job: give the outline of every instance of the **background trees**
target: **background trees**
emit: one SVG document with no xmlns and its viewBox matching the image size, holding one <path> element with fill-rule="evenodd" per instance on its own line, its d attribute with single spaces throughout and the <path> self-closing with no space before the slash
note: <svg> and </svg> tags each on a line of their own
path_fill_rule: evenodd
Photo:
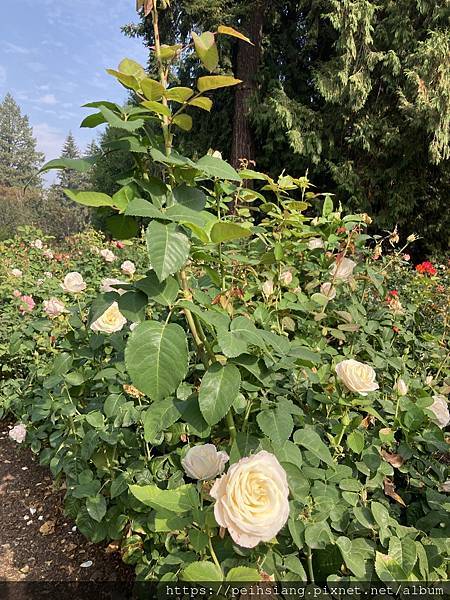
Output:
<svg viewBox="0 0 450 600">
<path fill-rule="evenodd" d="M 391 228 L 397 223 L 406 231 L 416 230 L 435 245 L 447 245 L 450 217 L 442 210 L 449 182 L 450 70 L 449 66 L 450 36 L 447 24 L 448 6 L 446 0 L 300 0 L 276 0 L 272 2 L 212 0 L 173 0 L 171 8 L 163 13 L 162 23 L 165 39 L 175 42 L 184 41 L 191 30 L 211 29 L 224 22 L 236 26 L 252 37 L 255 47 L 232 40 L 221 46 L 221 63 L 233 68 L 244 84 L 235 90 L 223 92 L 211 115 L 196 115 L 196 132 L 185 145 L 187 150 L 195 149 L 200 155 L 213 145 L 236 163 L 241 158 L 256 160 L 258 167 L 274 174 L 285 168 L 298 174 L 308 169 L 314 182 L 322 188 L 330 189 L 351 209 L 365 210 L 375 215 L 380 228 Z M 153 45 L 151 30 L 143 20 L 139 25 L 125 27 L 126 34 L 143 36 L 149 46 Z M 181 84 L 190 84 L 199 73 L 191 62 L 177 73 Z"/>
</svg>

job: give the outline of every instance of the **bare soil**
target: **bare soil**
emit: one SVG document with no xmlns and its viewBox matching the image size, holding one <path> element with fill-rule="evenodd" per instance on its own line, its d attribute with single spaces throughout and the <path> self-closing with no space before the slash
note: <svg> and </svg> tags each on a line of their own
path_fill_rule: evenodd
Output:
<svg viewBox="0 0 450 600">
<path fill-rule="evenodd" d="M 30 451 L 8 438 L 9 425 L 0 421 L 0 582 L 47 582 L 51 581 L 66 582 L 133 582 L 133 570 L 122 563 L 116 547 L 89 543 L 77 530 L 74 523 L 63 515 L 63 492 L 55 490 L 49 471 L 40 466 Z"/>
</svg>

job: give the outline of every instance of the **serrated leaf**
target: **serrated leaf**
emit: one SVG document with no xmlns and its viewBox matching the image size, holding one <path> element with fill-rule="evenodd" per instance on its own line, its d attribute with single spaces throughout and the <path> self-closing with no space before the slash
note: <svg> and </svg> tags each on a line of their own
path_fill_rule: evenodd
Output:
<svg viewBox="0 0 450 600">
<path fill-rule="evenodd" d="M 347 436 L 347 443 L 350 449 L 355 453 L 360 454 L 364 448 L 364 435 L 361 431 L 356 430 L 352 432 Z"/>
<path fill-rule="evenodd" d="M 100 494 L 90 497 L 86 499 L 86 508 L 88 513 L 91 518 L 98 522 L 102 521 L 103 517 L 105 516 L 107 507 L 106 500 L 104 496 Z"/>
<path fill-rule="evenodd" d="M 181 573 L 181 579 L 184 581 L 196 583 L 201 582 L 221 582 L 223 577 L 221 570 L 213 563 L 208 561 L 198 561 L 188 564 Z"/>
<path fill-rule="evenodd" d="M 118 71 L 111 69 L 106 69 L 107 73 L 113 76 L 124 86 L 129 89 L 138 90 L 139 88 L 139 82 L 134 76 L 124 74 Z"/>
<path fill-rule="evenodd" d="M 113 206 L 113 202 L 112 198 L 108 195 L 103 193 L 95 192 L 87 192 L 64 189 L 64 192 L 68 198 L 78 203 L 85 206 L 97 207 L 108 206 Z"/>
<path fill-rule="evenodd" d="M 146 235 L 148 252 L 151 264 L 160 281 L 164 281 L 167 277 L 180 269 L 185 263 L 189 256 L 190 244 L 189 239 L 174 224 L 165 225 L 153 220 L 148 227 Z"/>
<path fill-rule="evenodd" d="M 199 391 L 199 406 L 203 416 L 209 425 L 215 425 L 225 416 L 235 400 L 239 392 L 241 380 L 239 369 L 235 366 L 230 364 L 223 366 L 218 363 L 214 363 L 208 370 L 203 377 Z"/>
<path fill-rule="evenodd" d="M 168 490 L 164 490 L 153 484 L 142 486 L 132 485 L 128 486 L 131 492 L 140 502 L 157 510 L 162 510 L 177 513 L 185 513 L 193 508 L 198 497 L 193 484 L 183 485 L 177 488 Z"/>
<path fill-rule="evenodd" d="M 133 331 L 128 341 L 125 352 L 125 360 L 128 372 L 132 380 L 134 386 L 146 394 L 154 401 L 163 399 L 170 395 L 178 386 L 186 374 L 188 366 L 188 356 L 187 341 L 185 331 L 177 324 L 169 324 L 152 321 L 145 321 L 137 326 Z"/>
<path fill-rule="evenodd" d="M 178 294 L 179 288 L 178 283 L 174 277 L 170 276 L 165 279 L 164 282 L 160 282 L 153 270 L 148 276 L 136 282 L 135 287 L 143 291 L 148 297 L 150 299 L 165 306 L 171 306 L 174 302 Z"/>
<path fill-rule="evenodd" d="M 126 208 L 125 215 L 146 217 L 160 219 L 164 219 L 164 214 L 160 211 L 150 202 L 142 198 L 134 198 Z"/>
<path fill-rule="evenodd" d="M 150 442 L 155 439 L 160 432 L 165 430 L 178 420 L 180 416 L 179 412 L 176 407 L 172 398 L 168 398 L 155 402 L 153 402 L 145 412 L 143 416 L 144 432 L 145 441 Z"/>
<path fill-rule="evenodd" d="M 143 102 L 140 104 L 147 109 L 157 114 L 164 116 L 171 117 L 172 113 L 169 107 L 157 101 L 148 100 Z"/>
<path fill-rule="evenodd" d="M 310 427 L 298 430 L 294 434 L 294 442 L 304 447 L 316 456 L 322 461 L 331 466 L 335 466 L 329 450 L 317 432 Z"/>
<path fill-rule="evenodd" d="M 211 240 L 215 243 L 219 243 L 227 241 L 231 241 L 246 238 L 252 235 L 250 230 L 236 224 L 227 222 L 219 222 L 212 226 L 210 236 Z"/>
<path fill-rule="evenodd" d="M 88 157 L 76 159 L 62 158 L 52 160 L 47 162 L 38 172 L 41 173 L 54 169 L 68 169 L 75 170 L 79 172 L 86 172 L 91 169 L 96 159 L 95 155 L 92 157 Z"/>
<path fill-rule="evenodd" d="M 184 113 L 182 114 L 177 115 L 172 119 L 172 123 L 176 125 L 181 129 L 185 131 L 189 131 L 191 130 L 193 125 L 193 121 L 191 116 Z"/>
<path fill-rule="evenodd" d="M 213 101 L 209 98 L 205 97 L 197 97 L 187 103 L 191 106 L 194 106 L 206 111 L 209 112 L 211 111 L 213 105 Z"/>
<path fill-rule="evenodd" d="M 260 581 L 261 577 L 258 570 L 254 568 L 243 566 L 231 568 L 227 575 L 226 580 L 230 582 L 246 582 L 251 583 Z"/>
<path fill-rule="evenodd" d="M 272 442 L 278 446 L 283 445 L 289 438 L 292 433 L 294 425 L 292 417 L 289 413 L 279 410 L 264 410 L 257 415 L 257 423 L 261 430 Z"/>
<path fill-rule="evenodd" d="M 219 61 L 219 56 L 214 34 L 209 31 L 205 31 L 200 36 L 194 32 L 192 32 L 192 36 L 196 52 L 198 57 L 207 70 L 214 71 L 218 65 Z"/>
<path fill-rule="evenodd" d="M 233 181 L 241 181 L 241 178 L 235 169 L 225 161 L 217 157 L 205 155 L 196 163 L 196 167 L 210 177 L 216 177 L 221 179 L 225 179 Z"/>
<path fill-rule="evenodd" d="M 147 77 L 140 81 L 140 86 L 145 97 L 150 101 L 157 101 L 161 99 L 165 92 L 165 89 L 163 85 L 157 81 Z"/>
<path fill-rule="evenodd" d="M 180 103 L 184 103 L 188 101 L 194 94 L 193 90 L 189 88 L 185 87 L 174 87 L 165 91 L 165 97 L 170 101 L 174 101 Z"/>
<path fill-rule="evenodd" d="M 242 40 L 252 45 L 254 45 L 249 38 L 240 32 L 233 28 L 231 27 L 222 25 L 218 27 L 218 33 L 234 37 Z"/>
<path fill-rule="evenodd" d="M 200 92 L 204 92 L 216 89 L 233 86 L 242 83 L 242 80 L 229 76 L 218 75 L 220 76 L 208 76 L 200 77 L 197 82 L 197 87 Z"/>
<path fill-rule="evenodd" d="M 135 61 L 131 59 L 125 58 L 120 63 L 117 70 L 121 73 L 135 77 L 138 80 L 142 79 L 146 76 L 144 68 L 140 64 Z"/>
<path fill-rule="evenodd" d="M 144 125 L 143 119 L 129 120 L 125 120 L 120 117 L 115 113 L 103 105 L 101 108 L 100 106 L 100 111 L 103 115 L 111 127 L 118 129 L 122 129 L 132 133 Z"/>
</svg>

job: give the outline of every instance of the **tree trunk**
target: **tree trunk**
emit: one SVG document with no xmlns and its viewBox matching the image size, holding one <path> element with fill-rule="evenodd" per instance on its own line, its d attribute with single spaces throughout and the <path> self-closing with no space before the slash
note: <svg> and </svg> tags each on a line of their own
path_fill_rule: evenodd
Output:
<svg viewBox="0 0 450 600">
<path fill-rule="evenodd" d="M 240 164 L 240 158 L 249 161 L 254 160 L 255 156 L 253 136 L 249 121 L 250 98 L 256 90 L 256 78 L 261 59 L 263 26 L 264 16 L 263 1 L 259 0 L 250 10 L 247 21 L 244 28 L 245 32 L 254 44 L 253 46 L 243 41 L 239 41 L 236 64 L 236 77 L 244 82 L 236 87 L 233 126 L 231 157 L 231 163 L 237 168 Z"/>
</svg>

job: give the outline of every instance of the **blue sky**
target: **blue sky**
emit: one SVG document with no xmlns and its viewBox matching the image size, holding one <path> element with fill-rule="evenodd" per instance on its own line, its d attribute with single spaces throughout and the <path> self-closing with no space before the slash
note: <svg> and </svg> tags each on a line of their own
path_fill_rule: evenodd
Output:
<svg viewBox="0 0 450 600">
<path fill-rule="evenodd" d="M 129 57 L 146 64 L 146 51 L 140 41 L 127 38 L 119 31 L 122 25 L 136 21 L 135 0 L 0 0 L 0 95 L 1 99 L 9 90 L 30 120 L 40 150 L 44 152 L 48 160 L 59 156 L 66 135 L 71 129 L 82 151 L 96 135 L 98 130 L 80 129 L 79 124 L 90 111 L 80 107 L 84 103 L 96 100 L 124 101 L 127 95 L 125 89 L 105 72 L 105 68 L 116 68 L 122 58 Z"/>
</svg>

